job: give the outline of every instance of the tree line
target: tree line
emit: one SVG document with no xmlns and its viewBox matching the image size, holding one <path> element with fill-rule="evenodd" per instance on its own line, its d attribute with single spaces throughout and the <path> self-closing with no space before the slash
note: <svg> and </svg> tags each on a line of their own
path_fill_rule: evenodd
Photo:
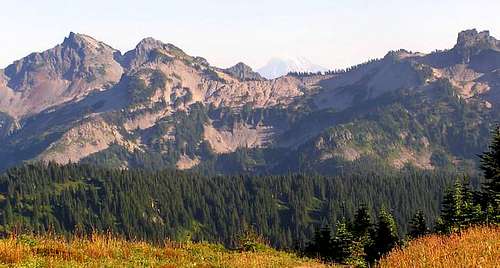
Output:
<svg viewBox="0 0 500 268">
<path fill-rule="evenodd" d="M 463 179 L 466 175 L 450 171 L 425 171 L 408 166 L 400 170 L 377 168 L 373 166 L 353 164 L 345 167 L 343 176 L 326 176 L 311 174 L 290 174 L 275 176 L 208 176 L 199 173 L 170 170 L 153 171 L 142 169 L 118 170 L 83 164 L 32 163 L 9 169 L 0 176 L 0 232 L 6 234 L 14 230 L 39 233 L 50 231 L 62 234 L 109 232 L 133 239 L 143 239 L 159 243 L 167 239 L 219 242 L 234 248 L 242 232 L 248 228 L 268 239 L 272 246 L 291 249 L 295 248 L 310 256 L 320 257 L 325 260 L 362 266 L 374 261 L 411 237 L 417 237 L 431 232 L 448 233 L 463 229 L 473 224 L 498 223 L 500 218 L 500 193 L 499 181 L 500 159 L 500 131 L 497 127 L 493 134 L 493 140 L 488 150 L 481 155 L 481 168 L 484 174 L 484 182 L 479 188 L 477 178 Z"/>
<path fill-rule="evenodd" d="M 0 231 L 9 232 L 14 228 L 41 233 L 49 230 L 64 234 L 77 232 L 109 231 L 127 238 L 136 238 L 160 242 L 167 238 L 178 240 L 203 240 L 223 243 L 228 246 L 234 246 L 235 239 L 245 226 L 250 227 L 270 241 L 274 247 L 285 248 L 304 247 L 314 234 L 315 226 L 352 217 L 360 204 L 366 204 L 368 210 L 374 214 L 383 207 L 391 208 L 398 225 L 411 219 L 411 212 L 420 208 L 432 219 L 437 218 L 443 188 L 452 184 L 455 173 L 440 171 L 423 171 L 409 167 L 401 170 L 363 170 L 362 166 L 346 167 L 343 176 L 325 176 L 310 174 L 290 174 L 275 176 L 252 176 L 246 175 L 224 176 L 208 176 L 195 172 L 185 172 L 173 170 L 152 171 L 141 169 L 117 170 L 82 164 L 58 165 L 54 163 L 35 163 L 12 168 L 0 176 Z M 400 235 L 406 233 L 406 227 L 399 229 Z"/>
<path fill-rule="evenodd" d="M 378 259 L 395 247 L 402 246 L 410 239 L 417 238 L 430 233 L 437 233 L 446 234 L 459 231 L 474 225 L 487 224 L 500 224 L 500 128 L 497 127 L 493 132 L 493 138 L 489 149 L 480 156 L 481 168 L 484 175 L 484 182 L 479 190 L 475 190 L 470 184 L 470 180 L 466 178 L 457 179 L 454 185 L 445 190 L 440 215 L 435 221 L 434 226 L 430 226 L 424 212 L 419 208 L 408 224 L 408 231 L 405 237 L 401 238 L 398 231 L 398 225 L 394 217 L 388 209 L 382 207 L 374 223 L 366 206 L 360 206 L 352 219 L 343 218 L 335 224 L 335 230 L 328 224 L 316 229 L 314 237 L 302 251 L 308 256 L 321 258 L 326 261 L 330 261 L 364 267 Z"/>
<path fill-rule="evenodd" d="M 324 71 L 313 72 L 305 71 L 291 71 L 287 73 L 288 76 L 303 77 L 317 76 L 324 75 L 335 75 L 342 74 L 356 70 L 364 66 L 380 61 L 382 59 L 376 58 L 375 59 L 371 59 L 365 62 L 345 68 L 335 69 Z"/>
</svg>

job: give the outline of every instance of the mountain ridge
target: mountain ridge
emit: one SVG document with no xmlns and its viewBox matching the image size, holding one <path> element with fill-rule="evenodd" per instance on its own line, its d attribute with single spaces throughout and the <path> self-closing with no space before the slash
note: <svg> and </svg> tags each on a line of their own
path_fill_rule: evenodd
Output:
<svg viewBox="0 0 500 268">
<path fill-rule="evenodd" d="M 384 58 L 370 61 L 344 70 L 322 73 L 293 73 L 271 80 L 263 78 L 243 62 L 226 69 L 211 66 L 204 58 L 189 55 L 174 45 L 151 38 L 142 39 L 134 49 L 123 53 L 87 35 L 70 33 L 60 45 L 40 53 L 34 53 L 8 66 L 0 77 L 0 123 L 0 150 L 5 167 L 27 160 L 55 161 L 61 163 L 80 161 L 99 162 L 116 167 L 145 166 L 150 161 L 181 169 L 201 168 L 225 173 L 233 169 L 260 172 L 280 172 L 291 169 L 317 169 L 333 173 L 342 162 L 359 161 L 367 157 L 384 159 L 390 167 L 401 168 L 408 163 L 424 169 L 434 169 L 468 159 L 487 144 L 488 130 L 500 109 L 500 61 L 499 42 L 486 31 L 468 30 L 460 33 L 453 48 L 428 54 L 416 53 L 403 50 L 389 52 Z M 466 150 L 458 149 L 458 140 L 467 137 Z M 234 159 L 241 150 L 246 156 Z M 442 131 L 433 133 L 431 126 Z"/>
</svg>

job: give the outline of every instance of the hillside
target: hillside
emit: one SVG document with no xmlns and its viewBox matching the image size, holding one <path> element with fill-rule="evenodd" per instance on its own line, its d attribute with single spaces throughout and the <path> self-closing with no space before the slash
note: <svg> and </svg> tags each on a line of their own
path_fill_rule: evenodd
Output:
<svg viewBox="0 0 500 268">
<path fill-rule="evenodd" d="M 480 246 L 474 245 L 481 237 L 466 238 L 471 226 L 499 223 L 500 213 L 498 172 L 500 164 L 500 127 L 492 130 L 493 138 L 488 150 L 479 156 L 484 177 L 483 183 L 475 189 L 468 178 L 460 179 L 460 174 L 421 170 L 409 167 L 398 171 L 382 169 L 372 166 L 369 173 L 355 166 L 349 167 L 353 170 L 340 177 L 324 177 L 317 175 L 288 175 L 260 177 L 240 176 L 225 176 L 207 177 L 200 174 L 175 170 L 151 171 L 143 169 L 124 170 L 99 168 L 95 166 L 78 164 L 59 165 L 52 162 L 21 166 L 10 169 L 0 177 L 0 233 L 11 238 L 4 248 L 17 252 L 22 250 L 10 244 L 24 244 L 15 237 L 18 232 L 47 234 L 52 232 L 68 237 L 75 233 L 83 235 L 107 232 L 132 240 L 142 239 L 162 244 L 166 239 L 185 242 L 188 246 L 195 241 L 211 241 L 246 250 L 272 252 L 263 243 L 282 248 L 293 248 L 307 256 L 334 263 L 351 264 L 362 267 L 375 263 L 395 248 L 406 245 L 408 239 L 416 239 L 409 242 L 409 248 L 415 247 L 416 254 L 434 254 L 435 240 L 431 235 L 431 244 L 419 244 L 420 238 L 430 233 L 451 234 L 450 238 L 437 242 L 441 250 L 449 248 L 436 258 L 422 258 L 450 262 L 446 254 L 462 257 L 450 261 L 457 263 L 482 261 L 492 263 L 490 255 L 496 258 L 498 238 L 494 233 L 481 241 L 487 245 L 479 252 Z M 462 260 L 463 245 L 472 247 L 470 259 Z M 98 238 L 90 241 L 89 249 L 102 241 L 115 241 Z M 27 238 L 29 246 L 36 246 L 37 242 Z M 421 256 L 406 257 L 412 263 Z M 35 249 L 45 255 L 48 249 Z M 452 188 L 448 187 L 451 178 L 455 182 Z M 416 212 L 412 218 L 408 220 L 408 213 Z M 236 260 L 246 262 L 241 255 Z M 439 211 L 439 218 L 432 218 Z M 405 225 L 410 228 L 401 232 Z M 73 254 L 63 252 L 65 257 Z M 481 258 L 478 253 L 488 255 Z"/>
<path fill-rule="evenodd" d="M 498 267 L 500 260 L 500 228 L 496 225 L 491 227 L 476 227 L 468 229 L 460 233 L 456 233 L 448 236 L 442 235 L 432 235 L 410 241 L 408 245 L 402 249 L 396 249 L 380 261 L 380 267 L 398 267 L 402 268 L 431 267 Z"/>
<path fill-rule="evenodd" d="M 200 243 L 185 243 L 165 242 L 165 246 L 156 246 L 142 242 L 129 242 L 125 240 L 108 236 L 95 235 L 89 238 L 72 237 L 69 242 L 64 238 L 49 236 L 14 236 L 0 240 L 0 265 L 8 267 L 319 267 L 331 267 L 311 259 L 301 258 L 294 254 L 278 251 L 265 247 L 261 248 L 257 251 L 233 251 L 216 244 Z"/>
<path fill-rule="evenodd" d="M 476 168 L 475 155 L 486 148 L 491 126 L 499 116 L 500 94 L 500 43 L 486 31 L 469 30 L 460 33 L 453 48 L 428 54 L 400 50 L 389 52 L 384 58 L 369 61 L 351 68 L 319 74 L 291 74 L 271 80 L 264 79 L 242 62 L 226 70 L 210 65 L 204 58 L 188 55 L 179 47 L 146 37 L 133 50 L 123 53 L 87 35 L 71 33 L 62 43 L 44 52 L 31 54 L 0 70 L 0 171 L 25 161 L 40 160 L 60 163 L 83 162 L 118 168 L 173 168 L 215 173 L 283 174 L 292 171 L 340 174 L 342 166 L 365 159 L 382 160 L 388 168 L 400 169 L 408 165 L 427 170 L 455 167 L 467 170 Z"/>
<path fill-rule="evenodd" d="M 145 170 L 114 170 L 79 164 L 61 166 L 54 164 L 37 164 L 21 166 L 10 169 L 0 177 L 0 232 L 7 232 L 15 228 L 43 233 L 49 230 L 68 235 L 78 231 L 89 233 L 95 230 L 103 232 L 110 231 L 125 237 L 158 242 L 167 237 L 179 241 L 187 240 L 218 242 L 235 247 L 235 239 L 245 226 L 252 226 L 260 234 L 267 238 L 272 246 L 283 248 L 294 248 L 299 243 L 302 247 L 312 237 L 317 226 L 326 221 L 336 222 L 344 217 L 351 217 L 360 204 L 367 204 L 373 216 L 383 205 L 392 208 L 403 235 L 407 230 L 407 223 L 416 209 L 423 209 L 431 221 L 438 216 L 443 189 L 452 184 L 459 174 L 450 172 L 420 171 L 413 169 L 388 172 L 364 172 L 359 166 L 345 167 L 346 176 L 331 177 L 294 174 L 279 176 L 212 176 L 191 172 L 168 170 L 153 172 Z"/>
</svg>

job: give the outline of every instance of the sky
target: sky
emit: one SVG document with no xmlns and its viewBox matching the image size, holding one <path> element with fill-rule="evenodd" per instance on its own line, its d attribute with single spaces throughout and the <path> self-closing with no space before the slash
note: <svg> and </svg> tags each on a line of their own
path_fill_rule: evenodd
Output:
<svg viewBox="0 0 500 268">
<path fill-rule="evenodd" d="M 397 1 L 389 0 L 254 0 L 250 1 L 232 0 L 133 0 L 43 0 L 0 0 L 0 24 L 2 29 L 0 33 L 0 69 L 32 52 L 47 50 L 62 42 L 70 31 L 87 34 L 123 52 L 130 50 L 144 37 L 151 37 L 176 45 L 191 55 L 205 57 L 213 66 L 228 67 L 242 61 L 255 68 L 261 67 L 273 57 L 304 57 L 327 68 L 343 68 L 374 58 L 383 57 L 388 51 L 403 48 L 413 51 L 426 52 L 453 47 L 459 31 L 467 29 L 490 30 L 492 35 L 500 39 L 500 0 L 423 0 L 415 1 L 401 0 Z"/>
</svg>

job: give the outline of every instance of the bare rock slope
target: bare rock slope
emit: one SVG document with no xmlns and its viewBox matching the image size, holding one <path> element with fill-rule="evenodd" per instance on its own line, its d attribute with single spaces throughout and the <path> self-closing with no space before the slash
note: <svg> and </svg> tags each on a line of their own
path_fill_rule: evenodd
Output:
<svg viewBox="0 0 500 268">
<path fill-rule="evenodd" d="M 458 111 L 453 101 L 443 101 L 440 92 L 449 87 L 461 106 L 470 107 L 479 114 L 477 125 L 488 124 L 497 112 L 500 101 L 500 42 L 485 32 L 470 30 L 459 33 L 456 45 L 452 49 L 425 54 L 399 50 L 388 53 L 384 58 L 367 62 L 345 70 L 320 74 L 292 74 L 270 80 L 263 78 L 242 62 L 226 70 L 212 66 L 204 59 L 188 55 L 177 46 L 146 37 L 133 49 L 123 54 L 107 45 L 86 35 L 72 33 L 59 45 L 44 52 L 32 54 L 0 70 L 0 152 L 5 166 L 31 159 L 50 160 L 63 163 L 112 154 L 122 166 L 130 165 L 140 155 L 148 155 L 179 169 L 194 168 L 217 156 L 229 155 L 240 149 L 286 150 L 312 163 L 326 163 L 335 159 L 351 161 L 374 156 L 385 158 L 394 167 L 400 168 L 409 163 L 421 168 L 433 169 L 438 152 L 451 159 L 460 153 L 436 134 L 411 131 L 421 124 L 432 124 L 432 120 L 422 121 L 427 114 L 421 114 L 423 110 L 440 108 L 450 128 L 465 120 L 448 111 Z M 384 120 L 394 109 L 406 115 L 410 123 L 388 124 Z M 442 125 L 441 135 L 449 140 L 452 130 Z M 402 94 L 417 96 L 397 99 Z"/>
</svg>

